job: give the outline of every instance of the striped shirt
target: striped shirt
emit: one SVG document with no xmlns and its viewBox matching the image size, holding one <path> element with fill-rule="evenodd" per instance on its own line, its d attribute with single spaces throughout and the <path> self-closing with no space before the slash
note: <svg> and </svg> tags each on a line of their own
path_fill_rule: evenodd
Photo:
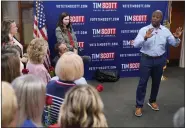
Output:
<svg viewBox="0 0 185 128">
<path fill-rule="evenodd" d="M 52 104 L 49 110 L 50 112 L 50 120 L 51 118 L 50 122 L 52 122 L 52 124 L 57 122 L 58 116 L 60 109 L 61 104 L 64 102 L 65 93 L 71 88 L 76 85 L 75 84 L 74 82 L 65 81 L 57 80 L 53 80 L 49 82 L 46 88 L 47 88 L 47 92 L 46 92 L 47 94 L 45 95 L 52 97 Z M 48 108 L 47 110 L 45 106 L 44 113 L 47 113 L 48 112 Z"/>
</svg>

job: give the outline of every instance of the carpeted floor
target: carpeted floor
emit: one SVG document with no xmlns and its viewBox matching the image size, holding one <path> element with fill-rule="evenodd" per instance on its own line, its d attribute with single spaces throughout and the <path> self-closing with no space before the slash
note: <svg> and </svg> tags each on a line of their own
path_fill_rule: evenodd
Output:
<svg viewBox="0 0 185 128">
<path fill-rule="evenodd" d="M 158 112 L 154 111 L 150 108 L 146 104 L 150 95 L 151 83 L 151 78 L 148 83 L 147 93 L 145 99 L 145 104 L 143 108 L 143 116 L 141 117 L 135 117 L 134 115 L 135 105 L 136 89 L 138 82 L 139 78 L 122 78 L 118 81 L 114 83 L 103 83 L 104 89 L 100 94 L 104 103 L 105 109 L 105 114 L 108 121 L 108 125 L 111 127 L 172 127 L 173 125 L 172 121 L 174 113 L 181 107 L 184 106 L 184 69 L 176 67 L 168 67 L 164 74 L 167 78 L 167 80 L 161 82 L 160 88 L 158 96 L 158 102 L 160 109 Z M 89 84 L 96 86 L 99 82 L 95 81 L 88 81 Z"/>
</svg>

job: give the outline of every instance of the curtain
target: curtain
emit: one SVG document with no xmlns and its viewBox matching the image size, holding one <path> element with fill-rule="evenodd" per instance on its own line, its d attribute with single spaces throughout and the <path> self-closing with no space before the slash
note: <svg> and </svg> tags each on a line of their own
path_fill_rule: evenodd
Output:
<svg viewBox="0 0 185 128">
<path fill-rule="evenodd" d="M 181 51 L 180 60 L 179 65 L 182 69 L 183 68 L 185 67 L 184 63 L 185 59 L 184 61 L 185 54 L 184 56 L 185 52 L 184 53 L 185 48 L 185 44 L 184 46 L 185 42 L 185 19 L 184 21 L 183 34 L 182 32 L 183 36 L 182 40 L 181 44 L 182 42 Z"/>
</svg>

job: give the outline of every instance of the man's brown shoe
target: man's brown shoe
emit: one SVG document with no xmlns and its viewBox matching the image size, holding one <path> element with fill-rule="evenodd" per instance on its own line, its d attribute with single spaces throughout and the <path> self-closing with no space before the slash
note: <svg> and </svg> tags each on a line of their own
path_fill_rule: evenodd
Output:
<svg viewBox="0 0 185 128">
<path fill-rule="evenodd" d="M 157 103 L 155 102 L 153 103 L 147 103 L 153 110 L 158 111 L 159 111 L 159 107 Z"/>
<path fill-rule="evenodd" d="M 142 116 L 142 108 L 136 108 L 135 112 L 135 116 L 140 117 Z"/>
</svg>

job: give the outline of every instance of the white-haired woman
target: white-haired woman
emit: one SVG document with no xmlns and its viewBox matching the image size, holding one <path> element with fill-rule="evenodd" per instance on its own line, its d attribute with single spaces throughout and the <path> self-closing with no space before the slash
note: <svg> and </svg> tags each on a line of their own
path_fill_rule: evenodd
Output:
<svg viewBox="0 0 185 128">
<path fill-rule="evenodd" d="M 68 90 L 77 85 L 73 82 L 76 80 L 80 78 L 84 75 L 84 68 L 82 59 L 80 56 L 73 52 L 66 52 L 61 56 L 56 65 L 55 70 L 56 75 L 59 77 L 59 80 L 53 80 L 49 82 L 46 88 L 47 88 L 47 96 L 49 96 L 53 98 L 53 101 L 50 113 L 51 117 L 51 122 L 56 124 L 60 107 L 60 106 L 63 102 L 65 94 Z"/>
<path fill-rule="evenodd" d="M 18 127 L 42 127 L 42 123 L 41 122 L 43 110 L 44 110 L 45 100 L 46 87 L 42 80 L 35 76 L 30 74 L 26 75 L 24 75 L 15 79 L 12 83 L 12 85 L 14 89 L 16 94 L 19 107 L 19 111 L 18 116 L 19 114 L 18 123 Z"/>
</svg>

